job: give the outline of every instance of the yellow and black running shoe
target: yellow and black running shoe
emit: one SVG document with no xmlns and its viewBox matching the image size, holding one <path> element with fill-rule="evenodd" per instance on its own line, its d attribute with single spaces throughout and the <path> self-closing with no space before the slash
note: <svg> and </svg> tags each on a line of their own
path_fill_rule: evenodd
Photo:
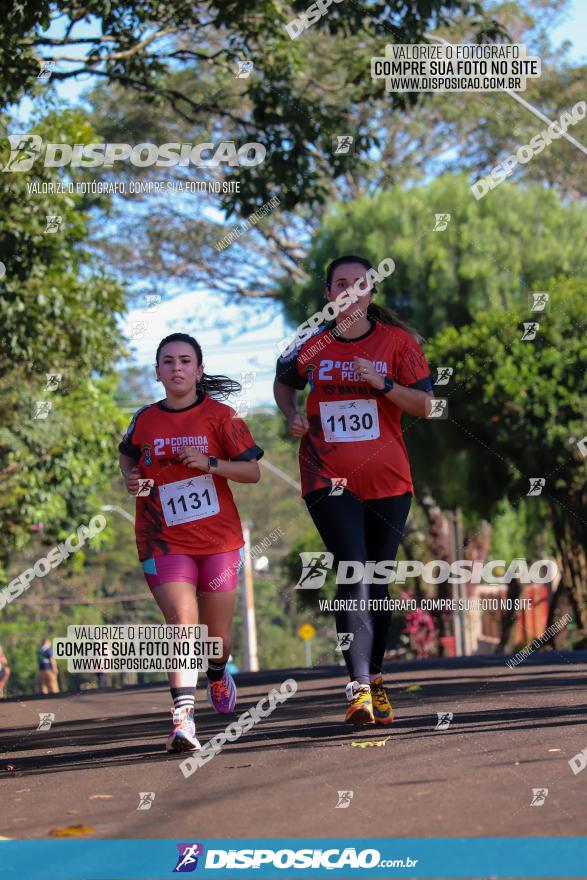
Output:
<svg viewBox="0 0 587 880">
<path fill-rule="evenodd" d="M 345 719 L 345 723 L 360 726 L 374 724 L 373 704 L 369 685 L 362 685 L 355 681 L 349 683 L 346 687 L 346 695 L 350 704 L 346 712 Z"/>
<path fill-rule="evenodd" d="M 386 725 L 391 724 L 394 720 L 394 712 L 383 683 L 383 677 L 380 675 L 372 681 L 370 687 L 371 691 L 374 719 L 375 723 Z"/>
</svg>

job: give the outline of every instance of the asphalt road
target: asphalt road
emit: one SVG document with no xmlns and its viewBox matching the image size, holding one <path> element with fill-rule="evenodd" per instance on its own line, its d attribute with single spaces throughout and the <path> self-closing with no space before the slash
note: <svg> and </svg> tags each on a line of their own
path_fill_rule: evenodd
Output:
<svg viewBox="0 0 587 880">
<path fill-rule="evenodd" d="M 52 829 L 75 825 L 90 826 L 89 838 L 190 838 L 197 827 L 198 837 L 443 837 L 586 836 L 587 819 L 587 769 L 575 775 L 567 762 L 587 746 L 586 654 L 538 654 L 511 670 L 502 658 L 431 661 L 390 666 L 386 674 L 397 716 L 391 729 L 350 728 L 342 723 L 345 707 L 343 670 L 337 667 L 240 675 L 237 713 L 245 710 L 290 676 L 298 682 L 298 692 L 269 716 L 186 780 L 179 770 L 180 757 L 166 755 L 164 744 L 169 728 L 169 695 L 164 685 L 0 701 L 0 769 L 4 808 L 0 814 L 0 836 L 12 839 L 50 838 Z M 198 735 L 202 743 L 225 727 L 228 720 L 209 709 L 202 687 L 197 702 Z M 38 731 L 39 713 L 55 713 L 50 730 Z M 140 792 L 155 792 L 150 809 L 137 810 Z M 438 713 L 454 713 L 449 729 L 437 730 Z M 549 789 L 542 805 L 532 805 L 533 789 Z M 353 792 L 347 807 L 338 806 L 338 791 Z"/>
</svg>

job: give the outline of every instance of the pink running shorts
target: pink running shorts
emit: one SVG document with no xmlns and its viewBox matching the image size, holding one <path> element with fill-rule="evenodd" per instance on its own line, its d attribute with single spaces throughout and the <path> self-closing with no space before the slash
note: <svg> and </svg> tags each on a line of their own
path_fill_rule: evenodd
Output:
<svg viewBox="0 0 587 880">
<path fill-rule="evenodd" d="M 241 551 L 237 549 L 227 552 L 204 555 L 186 555 L 174 554 L 152 557 L 142 562 L 144 574 L 148 585 L 152 591 L 162 584 L 176 582 L 190 583 L 200 592 L 223 592 L 236 590 L 238 581 L 238 575 L 241 565 Z"/>
</svg>

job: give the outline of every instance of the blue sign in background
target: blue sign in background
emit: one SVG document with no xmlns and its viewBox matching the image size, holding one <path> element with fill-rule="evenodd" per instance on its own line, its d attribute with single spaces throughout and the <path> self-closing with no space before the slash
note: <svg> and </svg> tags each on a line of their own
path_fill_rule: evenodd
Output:
<svg viewBox="0 0 587 880">
<path fill-rule="evenodd" d="M 587 838 L 455 838 L 433 839 L 410 838 L 326 839 L 202 839 L 195 834 L 191 842 L 202 844 L 203 852 L 195 865 L 187 861 L 180 873 L 174 873 L 180 851 L 177 840 L 36 840 L 0 842 L 0 877 L 4 880 L 27 880 L 32 877 L 47 880 L 169 880 L 182 876 L 217 878 L 223 880 L 240 877 L 273 878 L 347 878 L 362 877 L 366 880 L 377 878 L 484 878 L 582 878 L 587 878 Z M 382 860 L 399 859 L 417 861 L 416 867 L 324 868 L 277 868 L 270 864 L 263 864 L 258 868 L 205 868 L 206 856 L 210 850 L 307 850 L 377 850 Z"/>
</svg>

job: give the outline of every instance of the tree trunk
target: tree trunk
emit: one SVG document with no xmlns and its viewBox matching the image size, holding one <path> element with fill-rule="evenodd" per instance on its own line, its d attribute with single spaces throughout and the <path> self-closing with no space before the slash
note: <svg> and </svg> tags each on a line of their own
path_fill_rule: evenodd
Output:
<svg viewBox="0 0 587 880">
<path fill-rule="evenodd" d="M 562 503 L 557 503 L 554 499 L 550 503 L 554 535 L 561 556 L 557 561 L 560 567 L 561 579 L 557 594 L 566 588 L 569 592 L 577 627 L 587 633 L 587 526 L 584 521 L 585 509 L 575 510 L 576 496 L 565 496 Z"/>
<path fill-rule="evenodd" d="M 499 644 L 496 648 L 496 653 L 513 653 L 516 646 L 516 628 L 519 612 L 515 607 L 516 600 L 520 598 L 522 591 L 522 586 L 518 578 L 512 578 L 507 587 L 507 598 L 512 601 L 512 610 L 506 610 L 502 616 L 502 630 Z"/>
<path fill-rule="evenodd" d="M 420 502 L 428 520 L 432 554 L 435 559 L 451 562 L 451 530 L 448 517 L 437 504 L 430 492 L 426 490 Z M 454 632 L 451 614 L 432 609 L 429 613 L 435 621 L 439 637 L 452 636 Z M 449 599 L 449 586 L 446 581 L 438 585 L 437 595 L 438 599 Z"/>
</svg>

